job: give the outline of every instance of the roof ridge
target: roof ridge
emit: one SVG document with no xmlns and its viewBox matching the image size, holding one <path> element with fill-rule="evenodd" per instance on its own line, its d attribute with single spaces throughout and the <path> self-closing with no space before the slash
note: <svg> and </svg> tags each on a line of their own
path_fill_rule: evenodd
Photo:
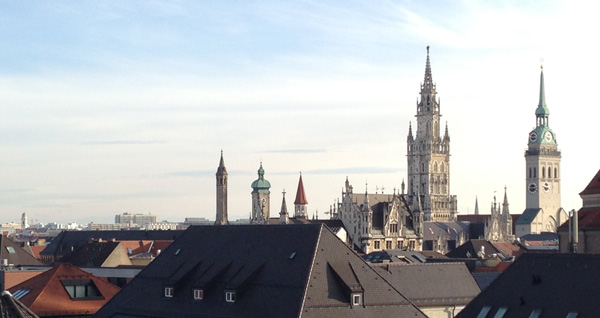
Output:
<svg viewBox="0 0 600 318">
<path fill-rule="evenodd" d="M 310 266 L 306 280 L 307 284 L 304 284 L 304 288 L 303 292 L 302 299 L 299 309 L 298 317 L 302 317 L 302 313 L 303 313 L 307 298 L 308 290 L 310 283 L 310 278 L 312 275 L 316 258 L 318 253 L 318 249 L 321 242 L 321 238 L 323 234 L 323 229 L 325 228 L 329 229 L 323 224 L 319 224 L 320 228 L 319 233 L 316 240 L 313 254 L 311 260 Z M 291 226 L 289 225 L 281 225 L 284 226 Z M 328 230 L 333 234 L 330 229 Z"/>
</svg>

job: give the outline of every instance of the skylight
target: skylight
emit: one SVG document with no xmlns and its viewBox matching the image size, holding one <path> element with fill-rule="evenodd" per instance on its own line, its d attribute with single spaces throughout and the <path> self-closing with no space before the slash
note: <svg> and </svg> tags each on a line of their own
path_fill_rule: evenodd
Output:
<svg viewBox="0 0 600 318">
<path fill-rule="evenodd" d="M 12 254 L 16 253 L 15 252 L 14 248 L 11 246 L 6 246 L 7 251 Z"/>
<path fill-rule="evenodd" d="M 20 289 L 13 293 L 13 297 L 18 300 L 20 299 L 24 296 L 28 294 L 31 290 L 32 289 Z"/>
<path fill-rule="evenodd" d="M 477 318 L 485 318 L 491 309 L 491 307 L 489 306 L 484 306 L 481 310 L 477 316 Z"/>
</svg>

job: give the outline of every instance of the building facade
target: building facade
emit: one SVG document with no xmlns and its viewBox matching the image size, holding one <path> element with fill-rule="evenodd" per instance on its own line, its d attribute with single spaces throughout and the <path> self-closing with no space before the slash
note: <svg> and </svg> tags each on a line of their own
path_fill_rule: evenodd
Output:
<svg viewBox="0 0 600 318">
<path fill-rule="evenodd" d="M 526 170 L 526 209 L 517 222 L 515 233 L 519 237 L 528 234 L 538 234 L 542 232 L 556 232 L 557 227 L 567 220 L 567 216 L 561 205 L 561 185 L 560 181 L 561 169 L 561 153 L 558 149 L 556 135 L 550 127 L 549 122 L 550 113 L 545 101 L 544 73 L 542 68 L 540 76 L 539 104 L 535 111 L 536 119 L 536 127 L 528 134 L 528 147 L 525 152 Z"/>
<path fill-rule="evenodd" d="M 352 244 L 366 253 L 381 250 L 391 249 L 422 250 L 422 232 L 423 224 L 420 211 L 411 212 L 403 194 L 382 194 L 354 193 L 352 185 L 346 180 L 342 200 L 338 207 L 337 217 L 342 220 Z"/>
<path fill-rule="evenodd" d="M 133 214 L 125 212 L 126 213 L 120 214 L 115 216 L 115 223 L 120 223 L 132 225 L 134 224 L 137 225 L 142 225 L 148 223 L 156 223 L 157 221 L 157 216 L 156 216 L 149 214 Z"/>
<path fill-rule="evenodd" d="M 429 54 L 428 46 L 424 81 L 421 85 L 420 98 L 417 102 L 417 124 L 416 133 L 413 137 L 412 124 L 410 125 L 407 141 L 408 181 L 408 203 L 413 209 L 420 201 L 423 213 L 424 221 L 438 221 L 447 222 L 456 220 L 457 206 L 456 195 L 450 195 L 450 139 L 447 124 L 442 137 L 440 126 L 440 101 L 437 95 L 436 84 L 433 82 Z"/>
<path fill-rule="evenodd" d="M 487 241 L 494 242 L 510 242 L 514 241 L 512 218 L 509 212 L 509 205 L 507 197 L 506 188 L 505 186 L 504 199 L 501 208 L 499 203 L 496 202 L 496 198 L 494 195 L 494 200 L 491 206 L 491 214 L 485 226 L 484 234 Z"/>
</svg>

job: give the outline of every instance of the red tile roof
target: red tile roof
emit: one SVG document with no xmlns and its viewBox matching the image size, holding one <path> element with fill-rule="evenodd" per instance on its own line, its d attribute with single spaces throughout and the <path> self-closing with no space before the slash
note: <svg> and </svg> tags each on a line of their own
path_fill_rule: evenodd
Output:
<svg viewBox="0 0 600 318">
<path fill-rule="evenodd" d="M 41 274 L 19 284 L 9 289 L 14 296 L 18 290 L 30 290 L 25 294 L 19 300 L 39 316 L 60 315 L 77 315 L 79 314 L 90 315 L 94 313 L 110 300 L 120 289 L 120 288 L 106 281 L 80 269 L 70 264 L 61 264 Z M 62 282 L 64 280 L 79 280 L 81 279 L 89 279 L 94 283 L 103 299 L 90 299 L 72 300 Z"/>
<path fill-rule="evenodd" d="M 302 176 L 300 175 L 297 192 L 294 204 L 301 204 L 305 205 L 308 204 L 305 193 L 302 178 Z"/>
<path fill-rule="evenodd" d="M 590 182 L 586 188 L 580 193 L 580 195 L 599 194 L 600 192 L 600 169 Z"/>
<path fill-rule="evenodd" d="M 600 229 L 600 207 L 591 207 L 587 208 L 581 208 L 578 212 L 578 224 L 579 230 L 596 230 Z M 569 228 L 569 220 L 560 226 L 558 230 L 561 231 L 567 231 Z"/>
</svg>

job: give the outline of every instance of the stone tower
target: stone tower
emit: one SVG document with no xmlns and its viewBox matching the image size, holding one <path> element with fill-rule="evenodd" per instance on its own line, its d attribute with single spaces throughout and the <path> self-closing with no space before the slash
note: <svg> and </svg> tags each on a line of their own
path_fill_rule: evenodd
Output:
<svg viewBox="0 0 600 318">
<path fill-rule="evenodd" d="M 266 224 L 266 223 L 270 216 L 270 189 L 271 185 L 264 177 L 264 170 L 261 161 L 258 171 L 258 179 L 254 181 L 251 185 L 252 189 L 252 210 L 251 223 L 256 224 Z"/>
<path fill-rule="evenodd" d="M 450 195 L 450 139 L 447 124 L 442 137 L 440 129 L 440 101 L 437 96 L 436 85 L 432 79 L 429 54 L 429 47 L 427 47 L 427 54 L 424 81 L 421 85 L 420 97 L 417 101 L 417 123 L 416 136 L 413 137 L 412 124 L 410 124 L 407 142 L 408 176 L 408 201 L 412 208 L 416 208 L 418 195 L 422 206 L 423 221 L 456 221 L 456 215 L 457 203 L 455 195 Z"/>
<path fill-rule="evenodd" d="M 295 217 L 298 218 L 306 218 L 308 217 L 307 210 L 307 206 L 308 202 L 307 201 L 305 192 L 302 179 L 302 175 L 300 173 L 300 176 L 297 190 L 296 197 L 294 202 L 295 210 Z"/>
<path fill-rule="evenodd" d="M 285 198 L 285 189 L 282 193 L 282 204 L 280 212 L 279 224 L 289 224 L 289 215 L 287 210 L 287 206 Z"/>
<path fill-rule="evenodd" d="M 21 222 L 21 228 L 24 230 L 28 228 L 29 227 L 27 217 L 25 212 L 22 213 Z"/>
<path fill-rule="evenodd" d="M 550 113 L 545 101 L 545 92 L 543 67 L 540 74 L 540 80 L 539 103 L 535 111 L 536 121 L 536 127 L 529 133 L 528 140 L 528 147 L 525 152 L 526 170 L 526 213 L 534 215 L 538 209 L 543 215 L 536 215 L 537 220 L 537 224 L 532 224 L 532 233 L 544 231 L 555 232 L 558 225 L 559 225 L 565 220 L 561 220 L 561 197 L 560 178 L 561 170 L 560 166 L 561 158 L 561 152 L 558 150 L 556 136 L 549 126 L 549 117 Z M 541 225 L 543 228 L 535 228 L 536 225 Z"/>
<path fill-rule="evenodd" d="M 221 151 L 220 163 L 216 173 L 216 218 L 215 225 L 228 225 L 227 204 L 227 184 L 228 174 L 224 165 L 223 152 Z"/>
</svg>

